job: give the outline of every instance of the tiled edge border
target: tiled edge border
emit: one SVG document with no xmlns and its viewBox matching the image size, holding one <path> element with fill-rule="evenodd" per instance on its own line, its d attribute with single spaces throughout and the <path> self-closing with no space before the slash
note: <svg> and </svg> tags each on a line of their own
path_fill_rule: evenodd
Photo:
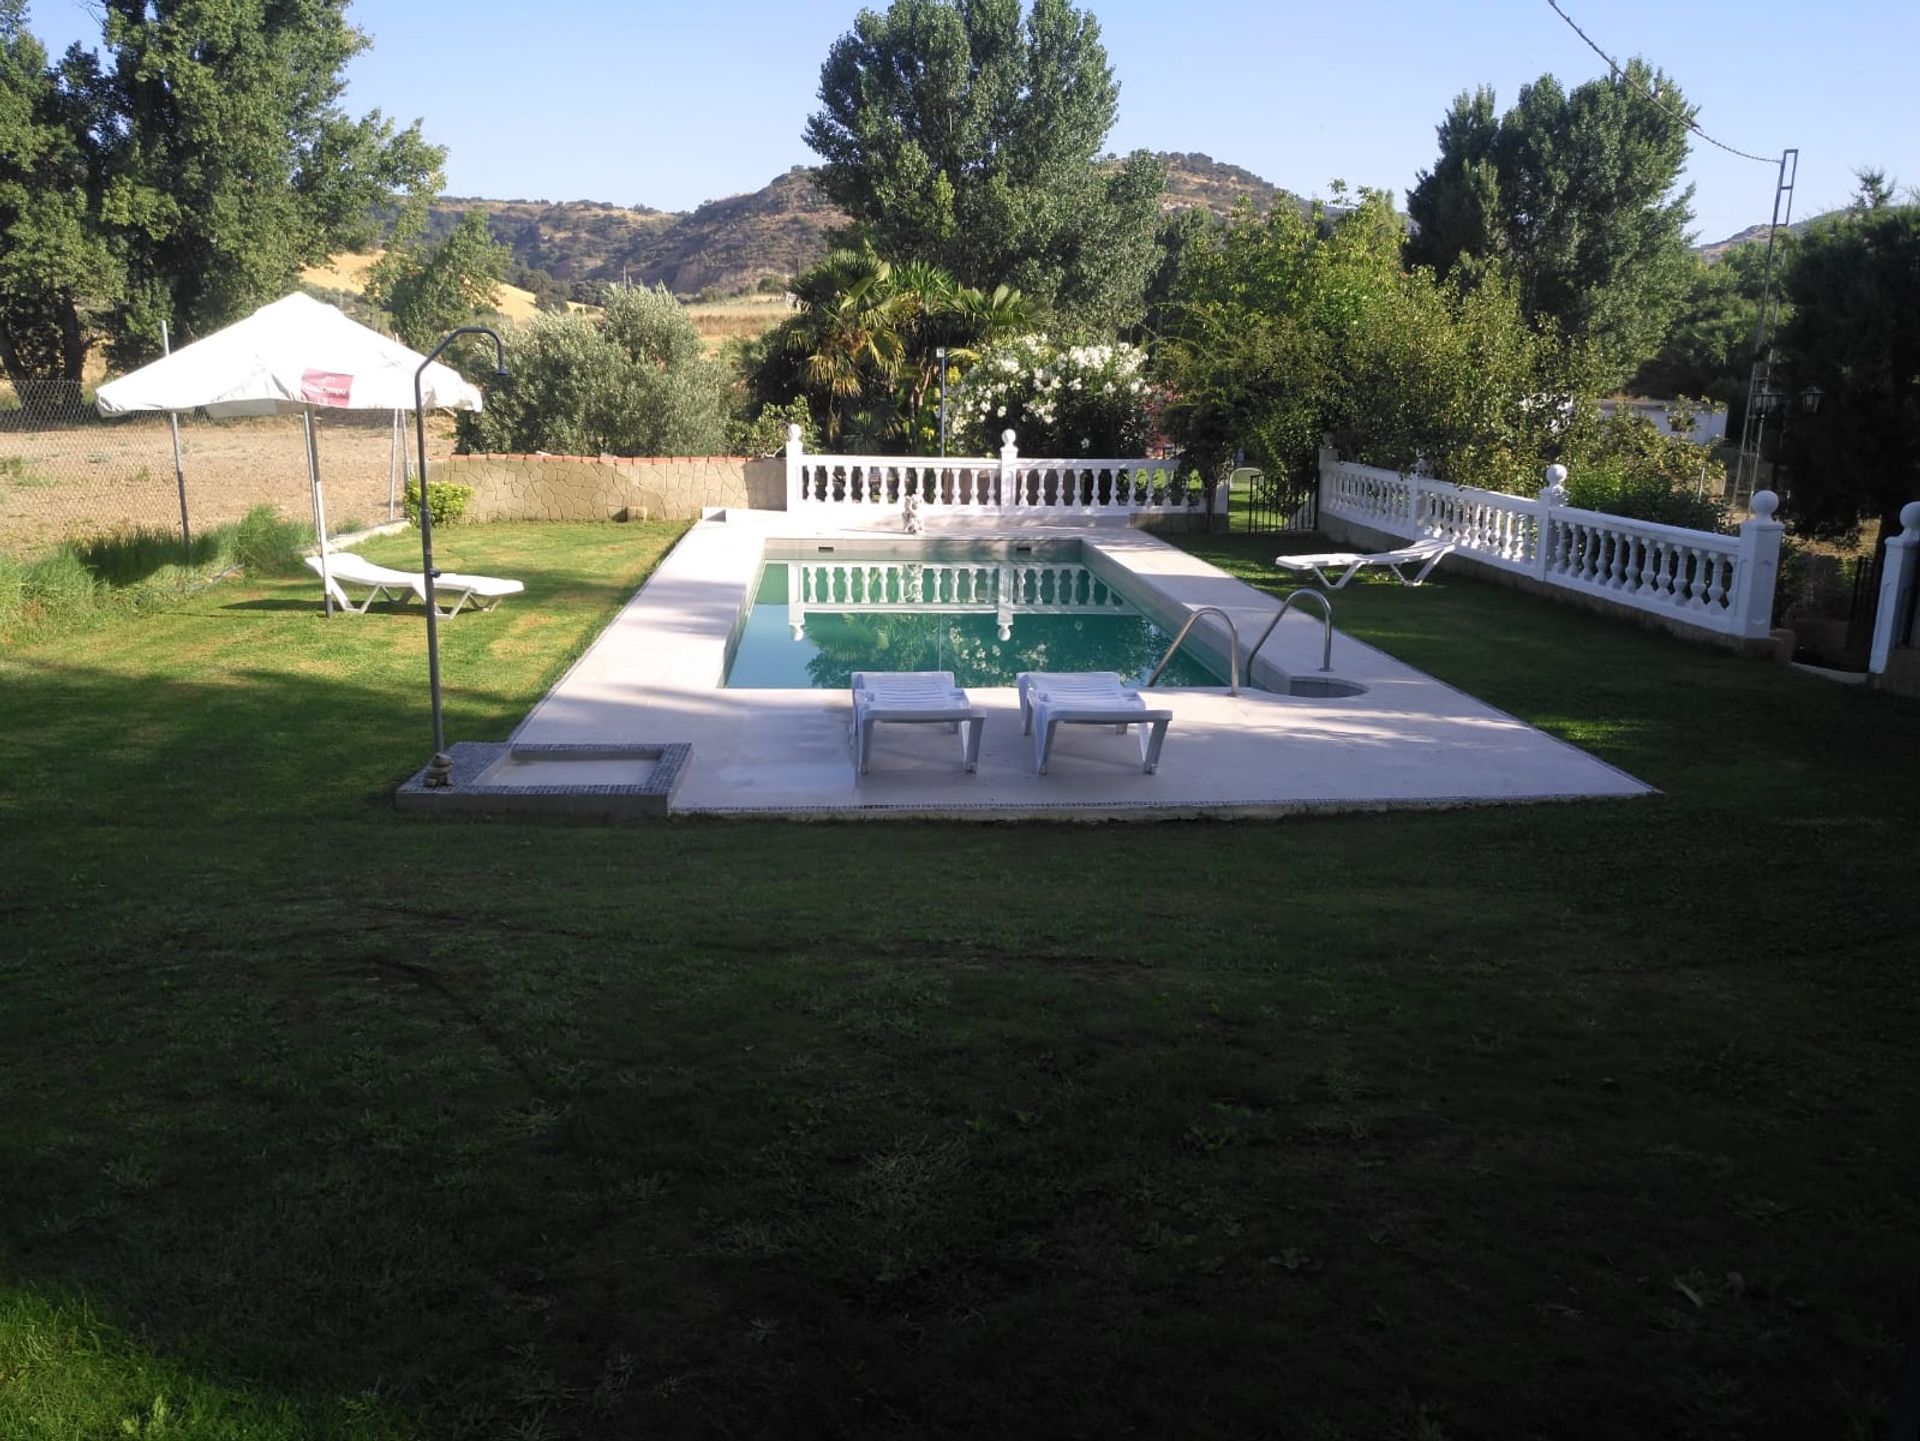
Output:
<svg viewBox="0 0 1920 1441">
<path fill-rule="evenodd" d="M 395 790 L 396 808 L 418 814 L 483 814 L 550 815 L 603 819 L 666 817 L 672 796 L 684 779 L 693 747 L 687 743 L 571 744 L 518 744 L 510 742 L 456 742 L 449 751 L 454 765 L 449 786 L 427 787 L 425 766 Z M 626 759 L 655 761 L 646 780 L 632 784 L 591 784 L 560 786 L 499 786 L 479 783 L 489 767 L 507 756 L 556 759 Z"/>
<path fill-rule="evenodd" d="M 1639 800 L 1638 794 L 1566 792 L 1507 797 L 1473 796 L 1346 800 L 1279 800 L 1224 803 L 1198 802 L 1054 802 L 1043 805 L 1018 802 L 890 803 L 805 806 L 790 805 L 709 807 L 674 810 L 675 817 L 780 819 L 821 823 L 916 819 L 976 822 L 1054 821 L 1062 824 L 1129 823 L 1192 820 L 1254 820 L 1306 815 L 1337 815 L 1626 801 Z"/>
</svg>

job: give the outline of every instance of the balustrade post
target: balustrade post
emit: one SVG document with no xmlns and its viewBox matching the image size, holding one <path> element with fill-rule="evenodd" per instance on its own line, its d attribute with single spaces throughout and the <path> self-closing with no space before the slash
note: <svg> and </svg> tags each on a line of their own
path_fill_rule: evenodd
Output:
<svg viewBox="0 0 1920 1441">
<path fill-rule="evenodd" d="M 1740 525 L 1737 564 L 1730 614 L 1736 635 L 1760 639 L 1770 634 L 1774 592 L 1778 575 L 1783 526 L 1772 518 L 1780 501 L 1772 490 L 1760 490 L 1751 499 L 1752 516 Z"/>
<path fill-rule="evenodd" d="M 1334 484 L 1334 472 L 1339 460 L 1338 453 L 1334 446 L 1334 436 L 1330 433 L 1322 433 L 1317 459 L 1318 477 L 1318 491 L 1315 512 L 1317 525 L 1319 516 L 1325 513 L 1330 499 L 1337 500 L 1337 492 L 1331 498 L 1328 491 Z"/>
<path fill-rule="evenodd" d="M 1563 464 L 1548 465 L 1544 473 L 1544 484 L 1536 502 L 1533 571 L 1536 578 L 1545 581 L 1549 576 L 1554 545 L 1554 523 L 1552 513 L 1555 507 L 1565 505 L 1567 496 L 1565 483 L 1569 473 Z"/>
<path fill-rule="evenodd" d="M 786 508 L 791 512 L 798 509 L 803 500 L 804 468 L 804 457 L 801 427 L 797 424 L 790 424 L 787 433 L 786 456 Z"/>
<path fill-rule="evenodd" d="M 1920 580 L 1920 500 L 1904 506 L 1899 514 L 1903 531 L 1886 542 L 1874 630 L 1869 659 L 1869 672 L 1884 675 L 1888 665 L 1891 650 L 1906 638 L 1894 634 L 1901 622 L 1913 613 L 1909 606 L 1909 599 Z"/>
<path fill-rule="evenodd" d="M 1021 499 L 1017 472 L 1018 454 L 1015 431 L 1008 429 L 1001 433 L 1002 443 L 999 468 L 996 480 L 996 503 L 1003 507 L 1008 504 L 1007 497 L 1011 493 L 1016 497 L 1015 504 Z"/>
</svg>

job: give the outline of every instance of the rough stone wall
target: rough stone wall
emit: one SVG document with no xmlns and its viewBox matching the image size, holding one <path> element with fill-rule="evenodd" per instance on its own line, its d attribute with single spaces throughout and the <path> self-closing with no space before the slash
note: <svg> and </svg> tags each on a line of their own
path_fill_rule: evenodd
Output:
<svg viewBox="0 0 1920 1441">
<path fill-rule="evenodd" d="M 782 510 L 785 503 L 785 466 L 782 460 L 752 460 L 741 457 L 584 457 L 537 455 L 458 455 L 430 462 L 431 479 L 469 485 L 475 490 L 465 516 L 470 521 L 696 519 L 704 507 L 727 506 Z"/>
</svg>

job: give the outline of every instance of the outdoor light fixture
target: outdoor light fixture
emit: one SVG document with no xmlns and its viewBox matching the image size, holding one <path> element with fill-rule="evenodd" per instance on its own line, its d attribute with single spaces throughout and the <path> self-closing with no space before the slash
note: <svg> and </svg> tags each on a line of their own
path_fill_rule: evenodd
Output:
<svg viewBox="0 0 1920 1441">
<path fill-rule="evenodd" d="M 495 379 L 507 377 L 503 341 L 493 329 L 482 326 L 462 326 L 448 333 L 417 368 L 414 384 L 416 433 L 419 463 L 419 504 L 434 752 L 425 777 L 426 785 L 447 786 L 452 780 L 452 760 L 445 747 L 437 638 L 437 602 L 434 582 L 438 573 L 433 565 L 431 512 L 428 500 L 428 475 L 422 383 L 426 371 L 457 338 L 465 334 L 485 335 L 492 339 L 496 352 Z"/>
<path fill-rule="evenodd" d="M 1809 385 L 1802 393 L 1801 397 L 1803 409 L 1807 414 L 1817 413 L 1823 398 L 1823 391 L 1816 385 Z"/>
</svg>

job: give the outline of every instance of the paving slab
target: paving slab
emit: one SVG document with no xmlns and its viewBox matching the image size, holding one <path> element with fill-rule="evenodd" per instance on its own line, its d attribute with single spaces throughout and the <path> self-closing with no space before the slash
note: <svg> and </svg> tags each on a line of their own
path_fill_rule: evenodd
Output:
<svg viewBox="0 0 1920 1441">
<path fill-rule="evenodd" d="M 606 630 L 515 731 L 512 745 L 686 744 L 690 747 L 671 811 L 832 816 L 946 815 L 985 818 L 1044 815 L 1139 818 L 1519 802 L 1646 795 L 1650 786 L 1337 630 L 1332 675 L 1366 688 L 1348 697 L 1309 697 L 1246 688 L 1235 698 L 1222 687 L 1149 690 L 1148 703 L 1174 714 L 1157 774 L 1141 773 L 1135 738 L 1092 726 L 1061 727 L 1047 776 L 1037 776 L 1014 689 L 973 687 L 969 695 L 987 714 L 978 773 L 962 773 L 951 735 L 932 725 L 879 726 L 869 775 L 853 770 L 849 694 L 837 691 L 725 689 L 722 682 L 728 643 L 768 547 L 807 541 L 852 546 L 906 538 L 884 528 L 800 529 L 782 512 L 731 511 L 693 526 Z M 964 537 L 986 542 L 1079 541 L 1084 561 L 1112 579 L 1161 626 L 1172 629 L 1197 606 L 1220 606 L 1233 618 L 1243 654 L 1279 608 L 1276 600 L 1150 534 L 1127 527 L 934 522 L 927 529 L 936 541 Z M 1262 649 L 1256 676 L 1274 687 L 1319 675 L 1324 631 L 1318 618 L 1295 610 Z M 1224 669 L 1228 628 L 1211 615 L 1196 624 L 1194 640 Z"/>
</svg>

